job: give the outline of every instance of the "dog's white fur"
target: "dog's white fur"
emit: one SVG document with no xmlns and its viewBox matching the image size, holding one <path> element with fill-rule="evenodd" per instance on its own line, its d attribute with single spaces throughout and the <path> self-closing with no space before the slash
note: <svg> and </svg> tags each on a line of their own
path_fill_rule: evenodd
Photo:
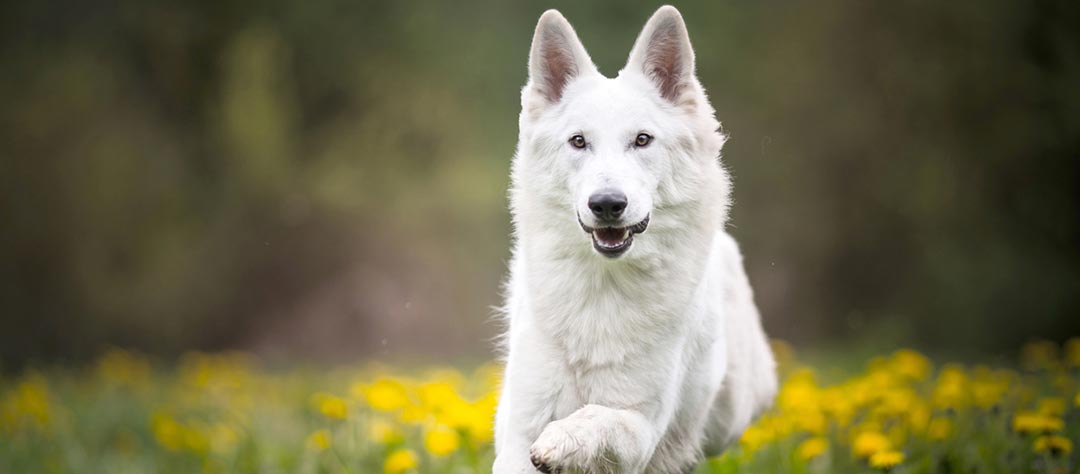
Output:
<svg viewBox="0 0 1080 474">
<path fill-rule="evenodd" d="M 704 455 L 720 454 L 772 402 L 777 385 L 773 358 L 758 317 L 737 244 L 724 230 L 730 199 L 729 177 L 717 160 L 725 138 L 694 72 L 694 56 L 683 19 L 676 9 L 665 5 L 652 16 L 635 43 L 626 67 L 613 80 L 600 75 L 566 19 L 554 9 L 543 14 L 536 28 L 529 60 L 529 83 L 523 88 L 519 143 L 513 164 L 511 202 L 516 237 L 505 308 L 509 319 L 507 367 L 496 419 L 496 474 L 547 471 L 569 473 L 689 473 Z M 651 215 L 648 231 L 635 236 L 630 250 L 616 259 L 597 253 L 580 224 L 598 226 L 587 205 L 588 197 L 601 188 L 621 190 L 629 199 L 622 223 L 629 226 Z M 655 137 L 646 147 L 633 146 L 640 132 Z M 567 140 L 580 133 L 589 143 L 583 150 Z"/>
</svg>

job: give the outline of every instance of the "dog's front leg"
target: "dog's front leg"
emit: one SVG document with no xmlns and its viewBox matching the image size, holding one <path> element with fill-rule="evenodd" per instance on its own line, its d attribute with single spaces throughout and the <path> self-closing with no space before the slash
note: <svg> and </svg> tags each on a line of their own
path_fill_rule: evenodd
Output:
<svg viewBox="0 0 1080 474">
<path fill-rule="evenodd" d="M 646 417 L 637 411 L 616 409 L 598 405 L 586 405 L 566 418 L 549 423 L 530 449 L 530 459 L 540 472 L 569 474 L 588 473 L 639 473 L 644 470 L 659 440 L 659 434 Z"/>
</svg>

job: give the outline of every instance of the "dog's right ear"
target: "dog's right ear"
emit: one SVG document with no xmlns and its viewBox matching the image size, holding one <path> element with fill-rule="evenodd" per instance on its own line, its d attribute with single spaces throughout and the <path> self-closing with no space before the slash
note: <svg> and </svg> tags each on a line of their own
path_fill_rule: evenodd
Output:
<svg viewBox="0 0 1080 474">
<path fill-rule="evenodd" d="M 669 5 L 658 9 L 648 21 L 637 39 L 628 59 L 626 68 L 645 74 L 653 83 L 662 97 L 672 103 L 691 105 L 696 101 L 684 98 L 683 93 L 691 89 L 695 82 L 695 59 L 684 20 L 677 9 Z"/>
<path fill-rule="evenodd" d="M 529 76 L 524 103 L 526 107 L 534 110 L 544 106 L 557 103 L 562 97 L 566 87 L 572 80 L 584 74 L 597 71 L 595 67 L 570 24 L 557 10 L 552 9 L 547 11 L 540 17 L 533 38 L 529 59 Z M 538 101 L 542 103 L 529 103 Z"/>
</svg>

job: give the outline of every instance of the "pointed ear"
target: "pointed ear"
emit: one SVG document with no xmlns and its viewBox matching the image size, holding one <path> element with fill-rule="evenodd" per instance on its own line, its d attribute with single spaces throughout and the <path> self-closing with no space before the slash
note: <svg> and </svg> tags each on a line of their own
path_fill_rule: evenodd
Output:
<svg viewBox="0 0 1080 474">
<path fill-rule="evenodd" d="M 573 79 L 587 73 L 596 71 L 595 67 L 570 24 L 557 10 L 548 10 L 540 18 L 534 34 L 529 60 L 529 81 L 527 88 L 535 92 L 549 104 L 557 103 L 561 98 L 567 85 Z"/>
<path fill-rule="evenodd" d="M 675 7 L 668 5 L 658 9 L 649 20 L 638 37 L 631 52 L 625 69 L 638 71 L 646 75 L 658 89 L 662 97 L 673 103 L 680 103 L 680 97 L 695 81 L 695 60 L 688 33 L 682 16 Z"/>
</svg>

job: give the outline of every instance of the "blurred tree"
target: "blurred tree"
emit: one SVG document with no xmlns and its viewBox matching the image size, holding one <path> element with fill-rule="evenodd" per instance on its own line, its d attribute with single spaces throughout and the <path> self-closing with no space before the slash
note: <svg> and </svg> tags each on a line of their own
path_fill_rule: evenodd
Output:
<svg viewBox="0 0 1080 474">
<path fill-rule="evenodd" d="M 0 19 L 0 293 L 0 363 L 13 366 L 29 359 L 84 356 L 107 344 L 133 345 L 161 352 L 241 346 L 272 353 L 327 357 L 375 354 L 392 357 L 414 353 L 486 355 L 497 325 L 487 323 L 508 252 L 506 174 L 516 137 L 518 99 L 532 27 L 545 5 L 484 1 L 448 4 L 433 2 L 111 2 L 95 5 L 56 0 L 5 4 Z M 838 0 L 824 4 L 694 2 L 682 5 L 698 55 L 698 71 L 731 138 L 723 158 L 737 179 L 732 231 L 743 244 L 761 307 L 772 334 L 802 342 L 859 335 L 878 324 L 906 329 L 897 339 L 929 346 L 1002 351 L 1033 335 L 1059 339 L 1080 332 L 1080 269 L 1077 181 L 1080 176 L 1080 7 L 1072 1 L 872 3 Z M 622 65 L 638 30 L 656 4 L 611 1 L 585 4 L 558 1 L 602 70 L 612 76 Z"/>
</svg>

